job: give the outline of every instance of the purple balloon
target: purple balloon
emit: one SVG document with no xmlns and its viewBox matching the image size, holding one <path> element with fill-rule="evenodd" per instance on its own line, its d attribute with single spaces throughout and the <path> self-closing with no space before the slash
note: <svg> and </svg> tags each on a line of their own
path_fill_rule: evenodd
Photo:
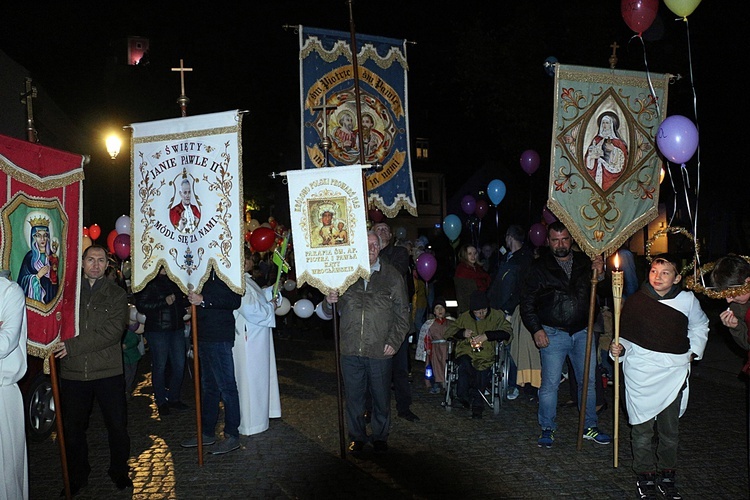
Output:
<svg viewBox="0 0 750 500">
<path fill-rule="evenodd" d="M 113 245 L 115 253 L 119 258 L 124 260 L 130 256 L 131 247 L 130 242 L 130 235 L 123 233 L 117 235 L 114 240 Z"/>
<path fill-rule="evenodd" d="M 691 120 L 681 115 L 673 115 L 666 118 L 661 124 L 658 131 L 656 141 L 660 152 L 669 160 L 675 163 L 683 164 L 691 159 L 698 147 L 698 132 L 697 128 Z"/>
<path fill-rule="evenodd" d="M 436 271 L 437 267 L 437 262 L 435 258 L 431 253 L 425 252 L 420 255 L 416 260 L 416 265 L 417 271 L 419 275 L 423 280 L 428 281 L 433 277 Z"/>
<path fill-rule="evenodd" d="M 532 150 L 527 150 L 522 153 L 520 160 L 520 163 L 522 168 L 528 175 L 532 175 L 539 167 L 540 163 L 540 159 L 539 155 L 536 151 Z"/>
<path fill-rule="evenodd" d="M 556 216 L 546 207 L 544 207 L 542 213 L 543 218 L 547 224 L 550 224 L 558 220 Z"/>
<path fill-rule="evenodd" d="M 469 215 L 473 214 L 476 208 L 476 202 L 475 198 L 471 195 L 467 194 L 462 198 L 461 205 L 462 210 L 465 214 Z"/>
<path fill-rule="evenodd" d="M 529 237 L 531 242 L 537 247 L 543 246 L 546 243 L 547 233 L 545 225 L 541 223 L 537 223 L 532 225 L 529 231 Z"/>
</svg>

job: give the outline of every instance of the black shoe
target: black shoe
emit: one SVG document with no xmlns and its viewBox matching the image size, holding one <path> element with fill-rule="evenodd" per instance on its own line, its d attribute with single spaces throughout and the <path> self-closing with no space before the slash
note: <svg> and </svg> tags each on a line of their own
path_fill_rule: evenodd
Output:
<svg viewBox="0 0 750 500">
<path fill-rule="evenodd" d="M 161 417 L 165 416 L 170 414 L 170 408 L 169 403 L 164 403 L 158 407 L 158 412 Z"/>
<path fill-rule="evenodd" d="M 82 482 L 75 482 L 71 481 L 69 485 L 70 487 L 71 496 L 75 496 L 82 488 L 86 487 L 88 483 L 86 479 Z M 66 491 L 64 487 L 61 491 L 59 496 L 62 498 L 66 498 Z"/>
<path fill-rule="evenodd" d="M 190 407 L 184 403 L 180 401 L 176 401 L 174 402 L 169 402 L 168 404 L 170 409 L 173 409 L 177 411 L 181 411 L 190 410 Z"/>
<path fill-rule="evenodd" d="M 370 423 L 371 421 L 371 412 L 368 410 L 366 410 L 363 416 L 366 423 Z"/>
<path fill-rule="evenodd" d="M 377 440 L 373 442 L 374 453 L 384 453 L 388 451 L 388 445 L 386 441 L 378 440 Z"/>
<path fill-rule="evenodd" d="M 406 411 L 398 413 L 398 416 L 411 422 L 416 422 L 420 420 L 418 416 L 417 416 L 410 410 L 406 410 Z"/>
<path fill-rule="evenodd" d="M 365 443 L 361 441 L 351 441 L 348 446 L 347 449 L 348 452 L 353 454 L 357 454 L 362 452 L 364 448 Z"/>
<path fill-rule="evenodd" d="M 111 479 L 119 490 L 123 490 L 133 486 L 133 483 L 129 476 L 127 472 L 120 474 L 113 474 L 111 471 L 109 474 Z"/>
<path fill-rule="evenodd" d="M 656 473 L 647 473 L 645 474 L 638 474 L 637 484 L 636 482 L 638 498 L 645 500 L 658 499 L 659 497 L 656 485 Z"/>
</svg>

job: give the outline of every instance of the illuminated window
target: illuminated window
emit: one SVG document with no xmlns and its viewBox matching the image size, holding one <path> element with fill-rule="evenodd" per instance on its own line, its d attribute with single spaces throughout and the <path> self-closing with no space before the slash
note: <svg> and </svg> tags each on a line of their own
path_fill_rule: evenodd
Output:
<svg viewBox="0 0 750 500">
<path fill-rule="evenodd" d="M 415 142 L 416 142 L 416 158 L 422 160 L 427 160 L 429 156 L 429 140 L 424 138 L 417 138 Z"/>
</svg>

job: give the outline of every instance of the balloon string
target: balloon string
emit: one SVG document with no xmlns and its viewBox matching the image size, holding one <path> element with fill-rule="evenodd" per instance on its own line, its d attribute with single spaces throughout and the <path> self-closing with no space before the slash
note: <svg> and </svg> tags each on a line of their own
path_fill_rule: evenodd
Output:
<svg viewBox="0 0 750 500">
<path fill-rule="evenodd" d="M 695 245 L 694 252 L 696 263 L 694 270 L 696 273 L 700 264 L 700 258 L 698 254 L 698 236 L 697 232 L 698 224 L 698 215 L 701 172 L 700 149 L 700 131 L 698 121 L 697 94 L 694 83 L 692 59 L 692 53 L 689 28 L 689 23 L 687 17 L 684 18 L 685 23 L 688 49 L 689 67 L 691 87 L 693 94 L 693 101 L 695 121 L 699 140 L 696 151 L 697 171 L 697 175 L 695 197 L 695 217 L 693 220 L 693 234 Z"/>
</svg>

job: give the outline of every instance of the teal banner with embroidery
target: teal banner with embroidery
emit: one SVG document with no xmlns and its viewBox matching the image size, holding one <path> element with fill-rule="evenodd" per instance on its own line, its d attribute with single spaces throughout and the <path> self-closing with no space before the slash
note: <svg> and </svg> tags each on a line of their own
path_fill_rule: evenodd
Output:
<svg viewBox="0 0 750 500">
<path fill-rule="evenodd" d="M 351 37 L 349 33 L 300 26 L 300 72 L 302 140 L 302 169 L 363 164 L 380 164 L 382 169 L 368 168 L 365 172 L 365 183 L 370 206 L 379 208 L 389 217 L 395 217 L 402 208 L 416 217 L 417 212 L 412 179 L 409 141 L 406 46 L 404 40 L 356 34 L 357 66 L 352 65 Z M 359 89 L 360 110 L 358 115 L 356 94 Z"/>
<path fill-rule="evenodd" d="M 666 115 L 669 75 L 556 64 L 555 72 L 555 105 L 549 187 L 548 206 L 566 226 L 582 250 L 591 257 L 612 254 L 631 236 L 658 215 L 659 180 L 662 163 L 656 147 L 656 135 Z"/>
</svg>

